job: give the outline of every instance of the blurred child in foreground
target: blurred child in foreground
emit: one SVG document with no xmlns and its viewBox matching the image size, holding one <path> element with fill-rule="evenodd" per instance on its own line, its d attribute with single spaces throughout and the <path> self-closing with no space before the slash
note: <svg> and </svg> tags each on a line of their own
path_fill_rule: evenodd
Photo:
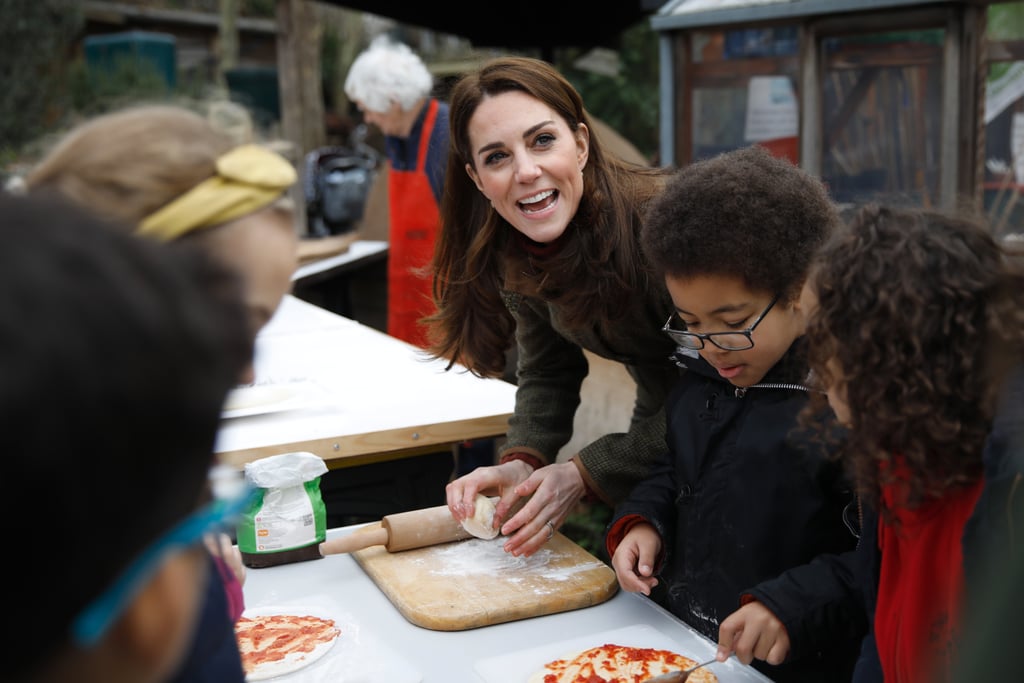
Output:
<svg viewBox="0 0 1024 683">
<path fill-rule="evenodd" d="M 7 615 L 15 630 L 5 649 L 5 680 L 148 683 L 170 679 L 186 655 L 201 611 L 210 568 L 200 539 L 218 521 L 217 506 L 198 516 L 192 515 L 209 497 L 207 475 L 215 461 L 212 451 L 224 398 L 251 357 L 251 339 L 236 277 L 194 249 L 164 247 L 131 237 L 62 202 L 0 196 L 0 374 L 0 414 L 3 420 L 5 507 L 20 517 L 5 529 L 5 541 L 15 558 Z"/>
<path fill-rule="evenodd" d="M 63 196 L 100 215 L 114 219 L 139 236 L 162 242 L 191 242 L 236 272 L 242 279 L 252 337 L 268 322 L 291 287 L 291 278 L 297 265 L 297 241 L 291 204 L 285 193 L 298 179 L 290 162 L 265 147 L 237 138 L 190 109 L 169 105 L 135 105 L 90 119 L 65 135 L 25 178 L 30 194 Z M 187 659 L 177 681 L 184 683 L 230 683 L 244 678 L 232 627 L 244 608 L 242 586 L 245 572 L 237 549 L 224 534 L 206 540 L 220 583 L 210 582 L 202 628 L 197 634 L 193 655 Z M 256 379 L 250 365 L 239 374 L 238 381 L 246 384 Z"/>
</svg>

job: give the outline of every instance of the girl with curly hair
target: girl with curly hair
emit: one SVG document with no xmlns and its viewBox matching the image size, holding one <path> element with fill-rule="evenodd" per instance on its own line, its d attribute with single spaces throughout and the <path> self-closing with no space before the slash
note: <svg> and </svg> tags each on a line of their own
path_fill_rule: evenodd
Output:
<svg viewBox="0 0 1024 683">
<path fill-rule="evenodd" d="M 1019 260 L 998 244 L 981 222 L 933 211 L 872 206 L 862 208 L 819 255 L 803 298 L 811 314 L 808 327 L 811 366 L 838 418 L 849 430 L 837 452 L 856 487 L 862 506 L 861 552 L 869 610 L 873 609 L 873 640 L 868 640 L 856 679 L 916 683 L 949 680 L 964 608 L 965 562 L 978 564 L 994 544 L 983 533 L 1005 517 L 1021 473 L 1020 442 L 994 442 L 993 422 L 1001 396 L 1021 396 L 1021 365 L 1024 360 L 1024 271 Z M 1020 407 L 1004 400 L 1002 411 L 1017 410 L 1017 439 L 1020 435 Z M 805 421 L 824 403 L 824 397 L 810 403 Z M 1008 467 L 1011 448 L 1018 448 L 1017 461 Z M 984 488 L 993 499 L 978 506 Z"/>
</svg>

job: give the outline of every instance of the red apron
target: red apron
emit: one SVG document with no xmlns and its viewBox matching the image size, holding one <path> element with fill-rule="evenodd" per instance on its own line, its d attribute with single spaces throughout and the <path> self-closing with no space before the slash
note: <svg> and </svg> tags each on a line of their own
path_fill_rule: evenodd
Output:
<svg viewBox="0 0 1024 683">
<path fill-rule="evenodd" d="M 428 148 L 439 104 L 431 99 L 421 132 L 416 167 L 413 171 L 398 171 L 391 167 L 389 173 L 389 197 L 390 225 L 388 265 L 388 334 L 421 347 L 426 346 L 426 336 L 418 321 L 435 310 L 431 293 L 432 276 L 418 271 L 428 267 L 433 254 L 435 240 L 440 224 L 439 208 L 433 194 L 425 167 Z"/>
</svg>

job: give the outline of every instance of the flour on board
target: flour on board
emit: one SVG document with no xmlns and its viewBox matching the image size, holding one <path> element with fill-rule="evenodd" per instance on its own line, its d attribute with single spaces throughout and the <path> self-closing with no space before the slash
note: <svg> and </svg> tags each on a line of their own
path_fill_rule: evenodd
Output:
<svg viewBox="0 0 1024 683">
<path fill-rule="evenodd" d="M 504 538 L 493 539 L 471 539 L 436 549 L 429 561 L 424 558 L 417 559 L 415 563 L 424 565 L 430 574 L 446 576 L 490 575 L 499 576 L 509 581 L 515 581 L 524 575 L 538 576 L 550 581 L 565 581 L 578 572 L 606 566 L 597 560 L 569 566 L 559 566 L 553 563 L 562 556 L 551 550 L 543 548 L 530 557 L 517 557 L 503 551 Z"/>
</svg>

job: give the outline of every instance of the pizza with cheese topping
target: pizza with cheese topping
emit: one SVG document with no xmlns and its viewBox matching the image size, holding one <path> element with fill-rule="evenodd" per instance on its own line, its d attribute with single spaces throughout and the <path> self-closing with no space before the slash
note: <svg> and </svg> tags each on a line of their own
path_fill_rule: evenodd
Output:
<svg viewBox="0 0 1024 683">
<path fill-rule="evenodd" d="M 250 616 L 242 616 L 236 623 L 235 632 L 247 681 L 259 681 L 293 672 L 309 665 L 323 657 L 332 648 L 340 633 L 333 620 L 311 615 L 265 614 Z"/>
<path fill-rule="evenodd" d="M 698 662 L 671 651 L 651 648 L 630 647 L 614 644 L 605 644 L 582 651 L 573 656 L 548 662 L 544 668 L 531 676 L 528 683 L 642 683 L 653 676 L 694 667 Z M 718 677 L 708 670 L 703 668 L 695 671 L 688 679 L 688 683 L 717 683 Z"/>
</svg>

